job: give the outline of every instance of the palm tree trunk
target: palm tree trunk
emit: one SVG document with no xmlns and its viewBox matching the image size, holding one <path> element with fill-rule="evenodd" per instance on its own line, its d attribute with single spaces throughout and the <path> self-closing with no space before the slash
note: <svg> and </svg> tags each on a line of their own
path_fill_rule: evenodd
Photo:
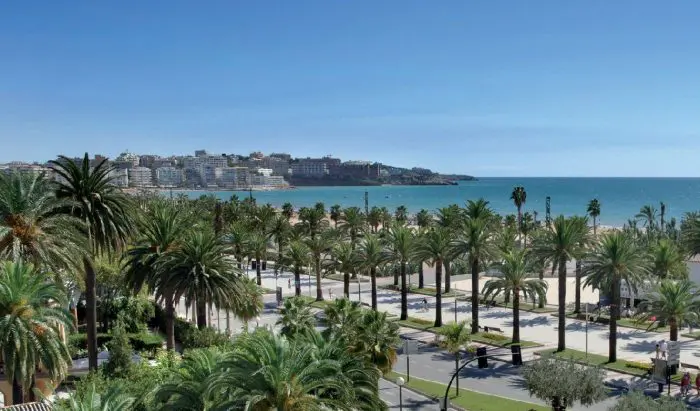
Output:
<svg viewBox="0 0 700 411">
<path fill-rule="evenodd" d="M 574 312 L 579 314 L 581 303 L 581 285 L 582 263 L 578 258 L 576 261 L 575 276 L 575 305 Z"/>
<path fill-rule="evenodd" d="M 423 289 L 424 287 L 424 275 L 423 266 L 424 262 L 422 261 L 419 262 L 418 275 L 418 287 L 419 289 Z"/>
<path fill-rule="evenodd" d="M 348 272 L 344 272 L 346 273 L 343 273 L 343 284 L 344 282 L 343 289 L 343 293 L 345 298 L 349 298 L 350 297 L 349 293 L 350 281 L 350 275 Z"/>
<path fill-rule="evenodd" d="M 512 343 L 515 344 L 520 343 L 520 324 L 519 306 L 520 290 L 516 287 L 513 292 L 513 326 Z"/>
<path fill-rule="evenodd" d="M 320 260 L 320 256 L 319 256 L 315 258 L 314 265 L 316 280 L 316 293 L 317 291 L 316 301 L 324 301 L 323 292 L 321 281 L 321 273 Z"/>
<path fill-rule="evenodd" d="M 670 337 L 670 341 L 678 341 L 678 323 L 675 317 L 671 317 L 670 319 L 669 317 Z"/>
<path fill-rule="evenodd" d="M 400 320 L 407 320 L 408 315 L 407 314 L 408 307 L 407 306 L 407 292 L 406 269 L 406 265 L 405 261 L 400 263 L 401 279 L 401 311 Z"/>
<path fill-rule="evenodd" d="M 474 335 L 479 332 L 479 267 L 479 263 L 478 259 L 472 259 L 471 264 L 471 271 L 472 305 L 472 316 L 471 331 Z"/>
<path fill-rule="evenodd" d="M 542 281 L 544 281 L 544 274 L 546 267 L 545 269 L 544 263 L 542 269 L 539 273 L 539 279 Z M 538 302 L 538 307 L 540 308 L 544 308 L 544 304 L 545 304 L 544 298 L 539 298 L 538 296 L 539 301 Z"/>
<path fill-rule="evenodd" d="M 565 342 L 566 320 L 566 263 L 567 261 L 565 257 L 562 257 L 559 262 L 558 279 L 558 304 L 559 302 L 558 311 L 558 346 L 557 351 L 560 352 L 565 350 L 566 346 Z"/>
<path fill-rule="evenodd" d="M 373 310 L 376 311 L 377 309 L 377 293 L 376 272 L 376 267 L 372 267 L 370 270 L 371 284 L 371 305 Z"/>
<path fill-rule="evenodd" d="M 444 263 L 444 272 L 445 276 L 444 285 L 445 283 L 444 291 L 445 293 L 449 293 L 451 289 L 451 269 L 450 262 L 446 260 Z"/>
<path fill-rule="evenodd" d="M 614 280 L 612 286 L 613 286 L 612 295 L 612 301 L 610 309 L 609 338 L 609 362 L 611 363 L 616 362 L 617 352 L 617 321 L 619 316 L 620 296 L 620 280 Z"/>
<path fill-rule="evenodd" d="M 196 311 L 197 325 L 200 330 L 205 328 L 207 325 L 207 308 L 206 299 L 199 295 L 196 302 Z"/>
<path fill-rule="evenodd" d="M 399 284 L 399 268 L 395 266 L 394 268 L 393 266 L 393 285 L 398 288 Z"/>
<path fill-rule="evenodd" d="M 596 218 L 594 215 L 593 220 L 593 226 L 594 236 L 598 235 L 597 234 L 597 229 Z"/>
<path fill-rule="evenodd" d="M 297 297 L 301 295 L 300 271 L 296 265 L 295 264 L 294 274 L 295 284 L 295 296 L 297 296 Z"/>
<path fill-rule="evenodd" d="M 165 301 L 166 306 L 165 315 L 166 339 L 166 346 L 168 350 L 174 350 L 175 346 L 174 328 L 175 316 L 175 311 L 174 302 L 171 296 L 168 296 Z"/>
<path fill-rule="evenodd" d="M 261 258 L 260 256 L 256 256 L 256 271 L 257 281 L 257 285 L 260 286 L 262 285 L 261 278 Z"/>
<path fill-rule="evenodd" d="M 435 264 L 436 270 L 436 285 L 436 310 L 434 327 L 441 327 L 442 325 L 442 289 L 442 261 L 438 260 Z"/>
<path fill-rule="evenodd" d="M 459 394 L 459 376 L 457 372 L 459 368 L 459 352 L 458 350 L 455 354 L 455 370 L 456 376 L 455 380 L 456 384 L 456 391 L 457 397 Z"/>
<path fill-rule="evenodd" d="M 89 365 L 89 370 L 97 370 L 98 365 L 97 356 L 97 328 L 96 297 L 96 274 L 92 262 L 88 257 L 84 257 L 83 260 L 85 270 L 86 292 L 86 322 L 87 342 Z"/>
<path fill-rule="evenodd" d="M 24 402 L 24 392 L 23 388 L 16 378 L 14 378 L 12 384 L 12 400 L 11 404 L 14 405 L 23 404 Z M 9 404 L 4 404 L 7 405 Z"/>
</svg>

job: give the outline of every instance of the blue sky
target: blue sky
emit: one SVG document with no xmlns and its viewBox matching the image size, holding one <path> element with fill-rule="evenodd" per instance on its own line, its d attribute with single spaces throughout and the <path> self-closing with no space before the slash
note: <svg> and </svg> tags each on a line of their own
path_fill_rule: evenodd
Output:
<svg viewBox="0 0 700 411">
<path fill-rule="evenodd" d="M 3 2 L 0 11 L 0 160 L 47 160 L 59 153 L 75 155 L 86 151 L 114 156 L 124 150 L 167 155 L 205 148 L 212 152 L 235 153 L 286 151 L 299 156 L 335 155 L 345 159 L 370 159 L 403 166 L 422 165 L 439 171 L 488 176 L 700 176 L 700 1 L 601 0 L 571 1 L 552 0 L 430 1 L 419 0 L 217 1 L 150 0 L 46 2 Z"/>
</svg>

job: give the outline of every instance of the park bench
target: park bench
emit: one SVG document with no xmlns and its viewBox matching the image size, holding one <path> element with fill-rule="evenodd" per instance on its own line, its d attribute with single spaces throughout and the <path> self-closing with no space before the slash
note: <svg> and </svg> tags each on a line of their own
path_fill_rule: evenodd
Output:
<svg viewBox="0 0 700 411">
<path fill-rule="evenodd" d="M 697 370 L 700 369 L 700 367 L 697 365 L 688 363 L 680 362 L 680 364 L 681 368 L 688 369 L 693 369 Z"/>
<path fill-rule="evenodd" d="M 485 326 L 483 328 L 485 333 L 486 332 L 495 332 L 503 334 L 504 332 L 503 330 L 497 327 Z"/>
</svg>

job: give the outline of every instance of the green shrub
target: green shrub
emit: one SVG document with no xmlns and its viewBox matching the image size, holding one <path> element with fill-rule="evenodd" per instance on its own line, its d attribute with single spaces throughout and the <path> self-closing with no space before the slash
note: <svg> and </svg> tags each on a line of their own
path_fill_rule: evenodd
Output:
<svg viewBox="0 0 700 411">
<path fill-rule="evenodd" d="M 409 317 L 409 321 L 417 324 L 424 325 L 432 325 L 434 322 L 430 320 L 423 319 L 421 318 Z"/>
<path fill-rule="evenodd" d="M 213 328 L 207 327 L 201 330 L 195 327 L 192 327 L 184 333 L 183 337 L 181 342 L 183 349 L 204 348 L 213 347 L 213 346 L 222 347 L 231 343 L 230 338 L 225 334 L 219 332 Z"/>
<path fill-rule="evenodd" d="M 159 334 L 155 334 L 143 332 L 134 334 L 127 334 L 128 341 L 132 348 L 137 351 L 146 351 L 152 354 L 159 348 L 161 348 L 165 339 Z M 87 357 L 87 335 L 84 333 L 68 335 L 67 344 L 72 359 Z M 104 347 L 109 345 L 113 338 L 113 334 L 104 334 L 100 333 L 97 337 L 98 344 L 98 348 Z"/>
<path fill-rule="evenodd" d="M 636 369 L 647 371 L 651 370 L 652 369 L 652 365 L 648 363 L 640 362 L 629 361 L 626 363 L 626 367 Z"/>
<path fill-rule="evenodd" d="M 131 335 L 130 334 L 129 338 L 131 345 L 135 351 L 144 351 L 148 352 L 152 356 L 154 356 L 157 350 L 163 347 L 164 338 L 160 334 L 142 333 Z"/>
<path fill-rule="evenodd" d="M 109 324 L 115 322 L 119 318 L 123 322 L 126 332 L 131 333 L 138 333 L 146 330 L 146 324 L 155 316 L 155 308 L 153 303 L 147 299 L 142 297 L 120 297 L 103 302 L 100 307 L 101 313 L 104 321 Z"/>
<path fill-rule="evenodd" d="M 108 345 L 110 356 L 104 367 L 106 375 L 112 377 L 124 377 L 129 373 L 132 363 L 133 350 L 123 324 L 119 320 L 113 329 L 113 338 Z"/>
<path fill-rule="evenodd" d="M 495 341 L 504 341 L 509 339 L 508 337 L 502 334 L 487 332 L 485 332 L 480 334 L 481 337 L 487 339 Z"/>
</svg>

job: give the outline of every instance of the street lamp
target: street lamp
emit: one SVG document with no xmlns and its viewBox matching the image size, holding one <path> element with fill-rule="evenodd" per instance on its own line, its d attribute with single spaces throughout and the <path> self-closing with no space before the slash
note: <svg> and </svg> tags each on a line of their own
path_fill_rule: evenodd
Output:
<svg viewBox="0 0 700 411">
<path fill-rule="evenodd" d="M 398 384 L 399 390 L 399 401 L 400 411 L 402 411 L 402 388 L 405 382 L 405 381 L 402 377 L 398 377 L 396 381 L 397 386 Z"/>
<path fill-rule="evenodd" d="M 454 299 L 454 315 L 455 319 L 454 320 L 456 324 L 458 321 L 458 311 L 457 313 L 458 307 L 457 305 L 458 301 L 457 302 L 458 298 L 456 291 L 453 287 L 453 293 L 455 294 Z"/>
</svg>

